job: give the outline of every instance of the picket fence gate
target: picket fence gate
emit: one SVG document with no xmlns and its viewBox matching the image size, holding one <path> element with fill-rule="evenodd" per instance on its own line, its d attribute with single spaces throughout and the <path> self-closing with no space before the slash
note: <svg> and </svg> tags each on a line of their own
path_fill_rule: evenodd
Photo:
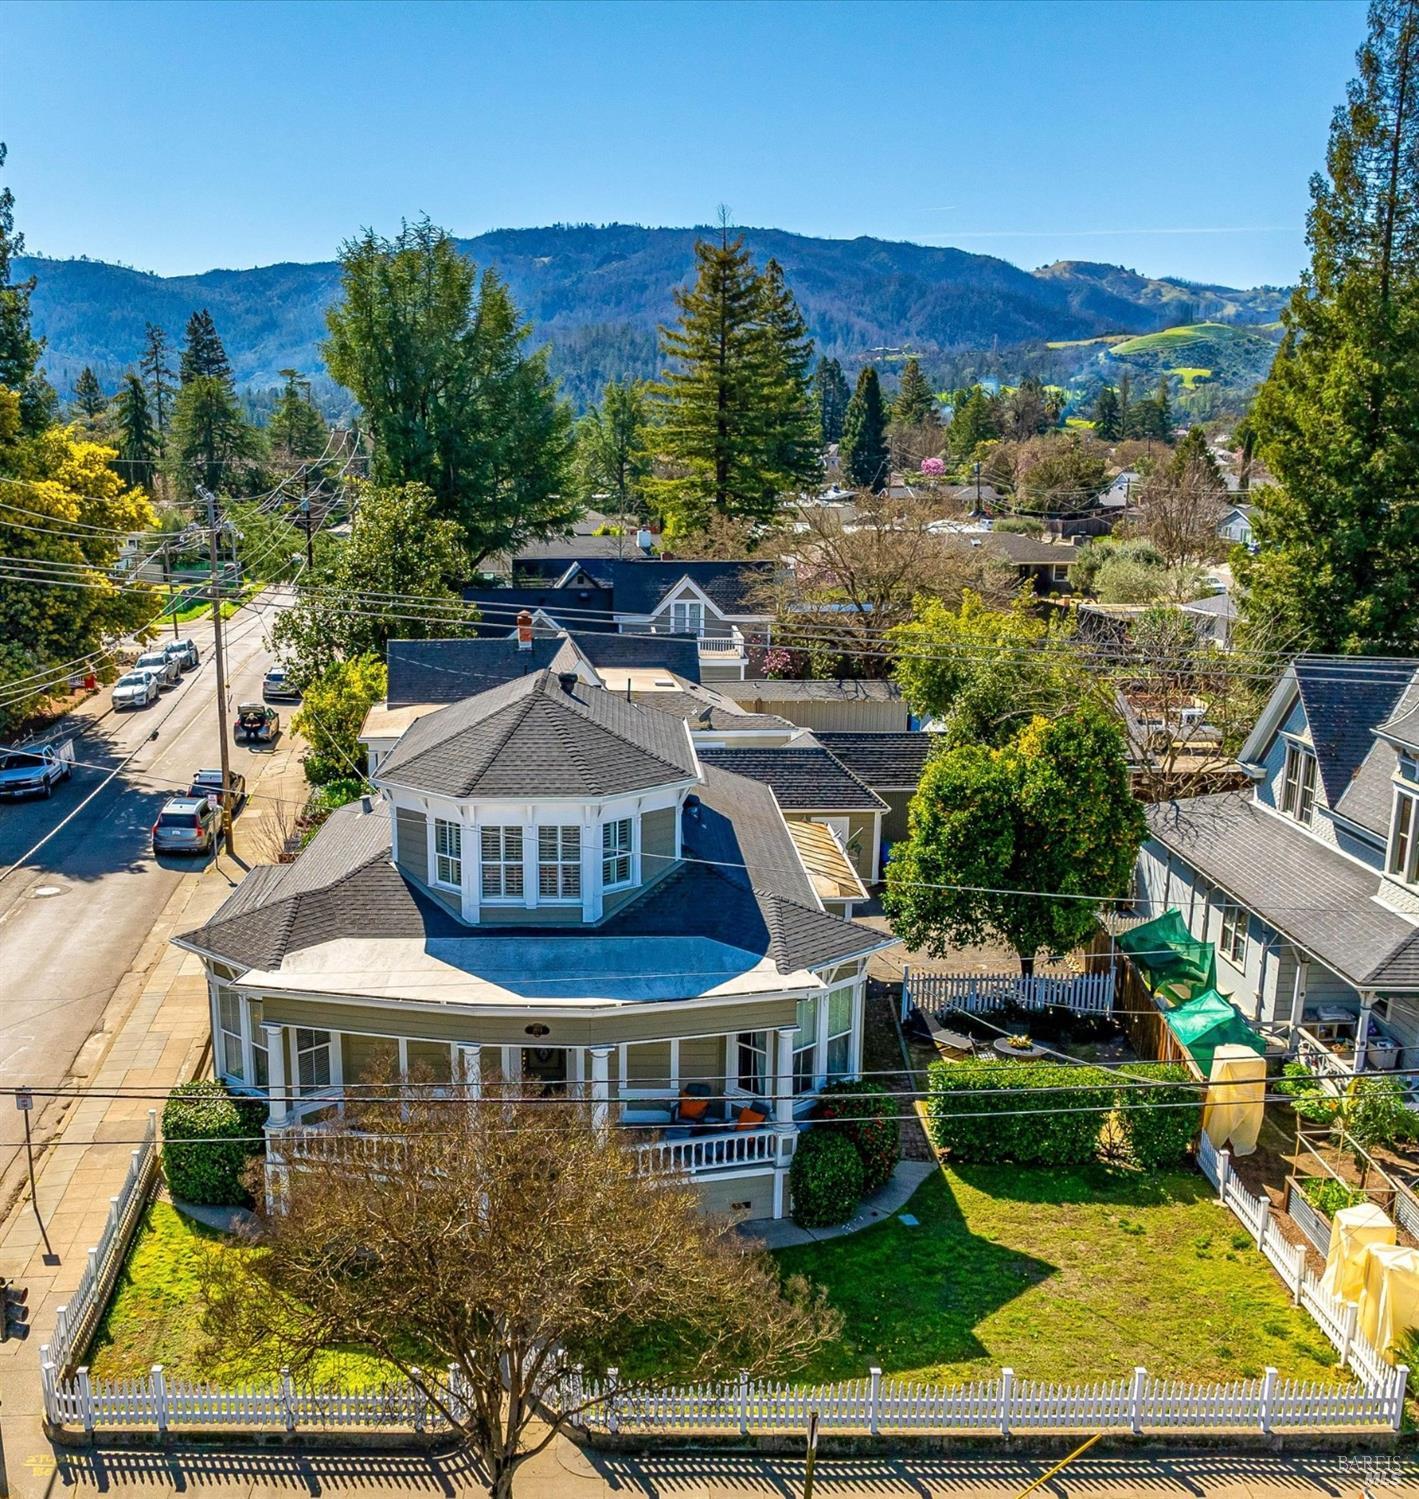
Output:
<svg viewBox="0 0 1419 1499">
<path fill-rule="evenodd" d="M 1032 1012 L 1059 1007 L 1080 1015 L 1111 1015 L 1114 1005 L 1115 981 L 1112 968 L 1103 972 L 1062 977 L 1044 975 L 1027 978 L 1017 974 L 959 975 L 914 972 L 907 966 L 903 976 L 901 1017 L 904 1022 L 914 1007 L 943 1021 L 947 1012 L 987 1013 L 1011 1004 Z"/>
</svg>

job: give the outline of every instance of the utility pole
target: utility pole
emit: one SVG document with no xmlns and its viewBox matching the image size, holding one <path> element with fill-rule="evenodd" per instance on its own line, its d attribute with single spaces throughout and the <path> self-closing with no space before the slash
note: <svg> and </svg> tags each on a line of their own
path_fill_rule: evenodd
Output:
<svg viewBox="0 0 1419 1499">
<path fill-rule="evenodd" d="M 303 493 L 299 508 L 302 516 L 305 531 L 307 571 L 308 575 L 313 573 L 313 556 L 312 533 L 313 511 L 308 492 L 309 486 L 308 470 L 302 477 Z"/>
<path fill-rule="evenodd" d="M 221 811 L 222 829 L 228 856 L 234 856 L 229 737 L 226 696 L 226 686 L 219 551 L 220 525 L 217 496 L 209 490 L 198 489 L 198 495 L 207 503 L 210 535 L 210 590 L 212 609 L 220 763 L 222 782 Z"/>
</svg>

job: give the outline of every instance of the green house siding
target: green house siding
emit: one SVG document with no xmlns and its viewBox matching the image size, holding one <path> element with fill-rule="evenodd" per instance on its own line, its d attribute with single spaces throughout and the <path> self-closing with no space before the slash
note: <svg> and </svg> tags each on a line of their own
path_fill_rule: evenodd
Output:
<svg viewBox="0 0 1419 1499">
<path fill-rule="evenodd" d="M 424 885 L 428 885 L 428 862 L 427 823 L 423 814 L 399 808 L 396 812 L 396 833 L 397 865 L 403 872 Z"/>
</svg>

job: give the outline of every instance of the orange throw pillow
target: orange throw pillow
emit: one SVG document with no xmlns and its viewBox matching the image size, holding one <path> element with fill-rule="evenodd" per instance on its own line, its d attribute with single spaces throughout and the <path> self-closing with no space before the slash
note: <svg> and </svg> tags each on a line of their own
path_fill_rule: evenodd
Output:
<svg viewBox="0 0 1419 1499">
<path fill-rule="evenodd" d="M 763 1113 L 749 1107 L 744 1107 L 739 1110 L 735 1129 L 742 1130 L 752 1129 L 765 1122 L 767 1116 Z"/>
<path fill-rule="evenodd" d="M 696 1120 L 703 1118 L 707 1112 L 710 1100 L 681 1094 L 678 1105 L 678 1112 L 682 1118 Z"/>
</svg>

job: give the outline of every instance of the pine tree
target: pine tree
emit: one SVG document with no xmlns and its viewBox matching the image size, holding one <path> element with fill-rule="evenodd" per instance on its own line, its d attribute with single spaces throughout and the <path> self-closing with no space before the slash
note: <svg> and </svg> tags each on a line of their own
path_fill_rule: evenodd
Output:
<svg viewBox="0 0 1419 1499">
<path fill-rule="evenodd" d="M 820 358 L 814 379 L 819 418 L 821 442 L 825 446 L 840 441 L 847 406 L 852 394 L 838 359 Z"/>
<path fill-rule="evenodd" d="M 143 381 L 138 375 L 130 372 L 125 377 L 115 398 L 115 413 L 119 437 L 118 455 L 112 466 L 127 483 L 140 485 L 152 495 L 160 453 L 160 442 Z"/>
<path fill-rule="evenodd" d="M 1419 636 L 1419 289 L 1419 0 L 1374 0 L 1347 103 L 1332 119 L 1325 175 L 1312 178 L 1308 236 L 1312 260 L 1283 315 L 1284 337 L 1251 412 L 1259 453 L 1279 486 L 1254 492 L 1258 554 L 1241 564 L 1247 624 L 1323 650 L 1412 651 Z"/>
<path fill-rule="evenodd" d="M 999 426 L 994 405 L 979 384 L 964 392 L 957 392 L 948 437 L 950 451 L 957 460 L 969 461 L 979 444 L 999 436 Z"/>
<path fill-rule="evenodd" d="M 74 405 L 83 416 L 92 419 L 102 415 L 109 403 L 91 366 L 85 366 L 76 380 L 74 387 Z"/>
<path fill-rule="evenodd" d="M 1095 436 L 1104 442 L 1117 442 L 1123 435 L 1118 391 L 1112 386 L 1104 386 L 1100 391 L 1095 403 L 1093 416 Z"/>
<path fill-rule="evenodd" d="M 844 472 L 855 487 L 881 492 L 888 483 L 888 448 L 886 438 L 886 417 L 879 379 L 875 367 L 868 365 L 860 374 L 854 394 L 847 408 L 840 448 L 840 461 Z"/>
<path fill-rule="evenodd" d="M 1164 442 L 1170 442 L 1173 434 L 1173 421 L 1168 380 L 1166 375 L 1161 375 L 1151 403 L 1151 409 L 1148 414 L 1149 428 L 1147 435 Z"/>
<path fill-rule="evenodd" d="M 37 367 L 44 343 L 33 336 L 30 303 L 37 282 L 33 276 L 18 282 L 12 280 L 13 260 L 24 253 L 24 236 L 14 230 L 14 195 L 8 187 L 0 191 L 0 387 L 19 392 L 21 429 L 27 434 L 38 432 L 52 421 L 57 403 L 54 392 Z M 4 164 L 8 148 L 0 141 L 0 169 Z"/>
<path fill-rule="evenodd" d="M 167 433 L 173 396 L 172 390 L 176 377 L 168 363 L 167 336 L 164 328 L 148 322 L 145 326 L 145 343 L 139 362 L 139 371 L 146 385 L 160 446 Z"/>
<path fill-rule="evenodd" d="M 679 530 L 694 530 L 712 510 L 726 516 L 769 520 L 777 510 L 777 451 L 770 451 L 771 432 L 765 415 L 776 374 L 762 322 L 765 303 L 762 282 L 740 237 L 731 242 L 725 232 L 718 243 L 701 239 L 695 246 L 697 273 L 693 286 L 674 292 L 680 315 L 677 326 L 661 328 L 661 353 L 671 364 L 654 392 L 660 415 L 656 444 L 671 474 L 650 481 L 650 496 Z"/>
<path fill-rule="evenodd" d="M 186 330 L 187 342 L 180 359 L 180 382 L 185 386 L 194 379 L 204 377 L 216 379 L 229 388 L 233 386 L 231 365 L 210 313 L 206 308 L 193 313 L 189 319 Z"/>
<path fill-rule="evenodd" d="M 648 417 L 646 390 L 644 384 L 629 379 L 606 385 L 601 406 L 588 411 L 577 424 L 575 470 L 580 497 L 586 506 L 598 505 L 617 517 L 642 517 L 645 512 L 644 487 L 650 471 L 650 459 L 646 449 Z"/>
<path fill-rule="evenodd" d="M 937 419 L 935 395 L 921 370 L 918 359 L 914 357 L 908 359 L 903 367 L 899 388 L 892 410 L 892 419 L 895 424 L 907 427 L 915 427 L 925 423 L 935 424 Z"/>
<path fill-rule="evenodd" d="M 771 258 L 765 265 L 760 288 L 760 319 L 765 378 L 760 418 L 763 438 L 764 514 L 773 515 L 780 495 L 819 486 L 823 471 L 819 424 L 813 401 L 811 372 L 813 345 L 803 318 L 778 262 Z"/>
<path fill-rule="evenodd" d="M 1132 378 L 1126 369 L 1120 377 L 1118 388 L 1119 426 L 1120 435 L 1125 438 L 1138 436 L 1135 409 L 1132 399 Z"/>
<path fill-rule="evenodd" d="M 252 465 L 261 452 L 261 436 L 247 423 L 240 403 L 228 383 L 214 375 L 192 375 L 181 388 L 176 399 L 166 451 L 166 462 L 176 484 L 183 493 L 190 495 L 197 486 L 216 492 L 230 488 Z"/>
<path fill-rule="evenodd" d="M 298 465 L 304 460 L 316 460 L 328 445 L 329 433 L 324 421 L 309 399 L 298 387 L 298 376 L 295 370 L 282 370 L 286 384 L 267 424 L 266 433 L 274 459 L 284 464 Z"/>
</svg>

